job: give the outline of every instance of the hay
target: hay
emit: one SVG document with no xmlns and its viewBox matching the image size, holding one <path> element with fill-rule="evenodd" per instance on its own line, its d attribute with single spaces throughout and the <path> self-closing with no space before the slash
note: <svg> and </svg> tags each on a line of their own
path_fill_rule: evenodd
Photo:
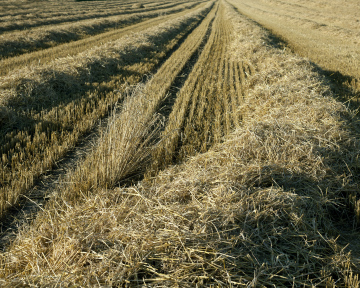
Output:
<svg viewBox="0 0 360 288">
<path fill-rule="evenodd" d="M 147 55 L 148 51 L 155 51 L 165 43 L 178 34 L 194 21 L 198 20 L 199 15 L 205 12 L 211 7 L 211 3 L 185 15 L 165 22 L 153 28 L 147 30 L 142 33 L 135 33 L 130 36 L 92 48 L 73 57 L 70 56 L 57 59 L 48 64 L 41 66 L 35 65 L 14 71 L 0 80 L 0 105 L 8 106 L 30 110 L 33 109 L 40 109 L 51 106 L 51 104 L 60 102 L 70 94 L 75 95 L 83 92 L 89 89 L 88 84 L 99 82 L 119 73 L 124 66 L 138 62 L 143 55 Z"/>
<path fill-rule="evenodd" d="M 235 131 L 225 142 L 179 166 L 171 167 L 158 175 L 133 187 L 98 191 L 94 196 L 81 198 L 76 204 L 60 200 L 38 218 L 33 227 L 16 241 L 9 253 L 5 270 L 13 285 L 17 281 L 11 273 L 18 271 L 15 277 L 29 283 L 44 285 L 77 283 L 85 285 L 119 286 L 123 285 L 156 287 L 230 286 L 265 287 L 272 286 L 299 287 L 305 286 L 354 287 L 358 284 L 350 254 L 335 242 L 339 232 L 335 227 L 336 217 L 351 213 L 343 201 L 342 193 L 354 189 L 358 182 L 349 181 L 341 161 L 356 156 L 359 150 L 359 142 L 348 128 L 353 115 L 342 105 L 323 95 L 329 93 L 325 87 L 317 84 L 321 80 L 306 62 L 280 54 L 274 55 L 283 69 L 276 69 L 276 73 L 257 74 L 249 83 L 263 83 L 272 74 L 271 86 L 256 85 L 239 110 L 246 115 L 243 126 Z M 295 90 L 302 93 L 287 93 L 294 83 L 300 85 Z"/>
<path fill-rule="evenodd" d="M 308 62 L 264 45 L 264 32 L 231 14 L 240 26 L 243 22 L 251 34 L 258 36 L 250 45 L 258 53 L 249 53 L 249 59 L 258 71 L 245 82 L 247 96 L 238 111 L 243 118 L 243 124 L 222 143 L 180 165 L 169 167 L 153 178 L 145 180 L 135 186 L 110 190 L 98 189 L 95 193 L 72 202 L 59 196 L 41 214 L 30 228 L 22 232 L 4 257 L 2 275 L 9 285 L 24 283 L 41 286 L 52 285 L 159 287 L 201 287 L 206 286 L 229 287 L 359 287 L 359 265 L 337 240 L 340 232 L 338 224 L 345 220 L 356 218 L 356 212 L 348 202 L 347 194 L 352 193 L 359 200 L 359 182 L 358 173 L 360 144 L 358 136 L 358 121 L 346 107 L 332 98 L 325 79 L 319 76 Z M 245 36 L 238 34 L 239 38 L 233 43 L 235 48 Z"/>
</svg>

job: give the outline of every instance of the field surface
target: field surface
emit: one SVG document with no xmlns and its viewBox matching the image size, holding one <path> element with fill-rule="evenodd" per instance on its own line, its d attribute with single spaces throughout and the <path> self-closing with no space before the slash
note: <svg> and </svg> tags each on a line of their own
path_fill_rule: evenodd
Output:
<svg viewBox="0 0 360 288">
<path fill-rule="evenodd" d="M 105 1 L 43 0 L 3 0 L 0 6 L 0 287 L 360 287 L 360 121 L 358 113 L 360 92 L 360 7 L 358 1 L 258 0 L 206 0 L 184 1 L 109 0 Z"/>
</svg>

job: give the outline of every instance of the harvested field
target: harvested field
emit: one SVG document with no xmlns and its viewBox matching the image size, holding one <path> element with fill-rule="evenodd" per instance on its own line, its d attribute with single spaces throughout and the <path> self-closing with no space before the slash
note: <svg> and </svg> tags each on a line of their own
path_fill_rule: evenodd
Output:
<svg viewBox="0 0 360 288">
<path fill-rule="evenodd" d="M 187 14 L 202 6 L 200 5 L 190 5 L 194 8 L 185 9 L 185 11 L 179 12 L 173 11 L 174 13 L 169 13 L 165 15 L 153 14 L 154 18 L 148 20 L 144 20 L 137 24 L 134 23 L 123 28 L 116 29 L 80 40 L 64 44 L 57 45 L 51 48 L 43 49 L 39 51 L 27 53 L 15 57 L 11 57 L 0 61 L 0 76 L 6 75 L 11 71 L 19 69 L 25 66 L 41 66 L 57 58 L 60 58 L 68 56 L 73 56 L 79 53 L 87 50 L 91 47 L 101 45 L 108 42 L 116 40 L 119 38 L 132 33 L 142 31 L 152 26 L 155 26 L 172 18 Z"/>
<path fill-rule="evenodd" d="M 0 39 L 0 55 L 3 55 L 0 59 L 19 55 L 25 53 L 55 46 L 59 44 L 82 39 L 89 36 L 94 35 L 111 30 L 120 28 L 143 21 L 147 19 L 156 17 L 163 13 L 175 13 L 193 7 L 200 2 L 191 2 L 184 4 L 176 4 L 166 5 L 171 7 L 169 8 L 153 8 L 146 12 L 133 12 L 128 15 L 111 16 L 107 17 L 96 18 L 88 20 L 78 21 L 74 23 L 65 23 L 61 25 L 57 24 L 56 25 L 42 26 L 36 29 L 27 30 L 11 33 L 4 34 Z"/>
<path fill-rule="evenodd" d="M 16 203 L 18 195 L 33 185 L 35 179 L 49 168 L 69 149 L 73 146 L 82 134 L 87 132 L 97 120 L 105 115 L 110 107 L 116 103 L 121 97 L 122 86 L 125 82 L 134 83 L 140 81 L 144 74 L 149 73 L 170 49 L 195 26 L 209 9 L 209 5 L 173 20 L 169 20 L 155 27 L 127 38 L 105 44 L 73 57 L 61 58 L 49 64 L 33 69 L 27 68 L 8 75 L 2 79 L 0 84 L 1 90 L 0 99 L 5 119 L 2 128 L 3 137 L 1 142 L 2 166 L 2 180 L 1 195 L 3 199 L 1 211 L 5 210 L 8 203 Z"/>
<path fill-rule="evenodd" d="M 347 82 L 354 88 L 360 91 L 360 52 L 359 48 L 360 44 L 360 5 L 359 1 L 348 1 L 338 0 L 325 2 L 317 1 L 288 0 L 284 1 L 273 0 L 269 1 L 255 0 L 231 0 L 230 2 L 242 13 L 253 19 L 270 30 L 277 36 L 284 40 L 291 49 L 300 55 L 308 58 L 332 74 L 341 73 L 338 77 L 343 74 L 342 80 Z"/>
<path fill-rule="evenodd" d="M 76 22 L 87 19 L 99 18 L 103 18 L 111 16 L 129 14 L 135 13 L 140 11 L 143 12 L 166 8 L 171 8 L 178 5 L 182 2 L 164 3 L 165 4 L 158 3 L 155 7 L 152 5 L 148 5 L 144 6 L 145 3 L 138 3 L 134 4 L 130 7 L 126 6 L 122 6 L 123 2 L 113 2 L 101 9 L 98 6 L 94 11 L 93 7 L 87 7 L 83 5 L 77 10 L 69 12 L 52 12 L 27 14 L 22 17 L 10 16 L 0 18 L 0 32 L 7 32 L 15 30 L 27 30 L 30 28 L 41 26 L 66 23 L 72 22 Z M 59 11 L 63 11 L 64 6 L 58 7 Z M 137 5 L 139 10 L 134 9 Z"/>
<path fill-rule="evenodd" d="M 71 287 L 359 287 L 360 261 L 360 118 L 347 97 L 356 97 L 356 75 L 340 54 L 334 67 L 310 56 L 316 52 L 305 43 L 299 51 L 286 39 L 287 27 L 277 30 L 269 24 L 285 19 L 295 27 L 292 33 L 312 33 L 312 26 L 293 16 L 300 10 L 308 22 L 331 24 L 335 4 L 296 0 L 276 1 L 219 0 L 207 2 L 122 2 L 119 9 L 152 9 L 160 14 L 163 6 L 186 7 L 169 15 L 160 15 L 140 23 L 63 45 L 74 50 L 70 56 L 61 55 L 62 45 L 8 59 L 20 63 L 18 68 L 10 65 L 0 80 L 0 204 L 2 220 L 0 239 L 0 286 Z M 25 10 L 41 9 L 32 1 L 20 2 L 7 0 L 2 7 L 19 6 L 19 17 L 25 21 Z M 105 1 L 84 1 L 84 10 L 99 2 L 101 9 L 92 13 L 107 13 Z M 337 81 L 328 70 L 350 77 L 352 82 Z M 338 19 L 337 31 L 346 31 L 345 20 Z M 355 23 L 347 33 L 360 33 Z M 74 11 L 83 7 L 77 1 Z M 330 53 L 326 44 L 322 53 Z M 109 1 L 111 8 L 119 2 Z"/>
</svg>

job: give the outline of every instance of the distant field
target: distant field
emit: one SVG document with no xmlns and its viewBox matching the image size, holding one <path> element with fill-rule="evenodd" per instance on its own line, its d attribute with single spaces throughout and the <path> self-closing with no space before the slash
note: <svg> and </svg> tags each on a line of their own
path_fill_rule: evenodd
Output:
<svg viewBox="0 0 360 288">
<path fill-rule="evenodd" d="M 339 0 L 328 2 L 300 0 L 129 1 L 7 0 L 0 3 L 0 245 L 0 286 L 13 287 L 177 287 L 359 287 L 360 259 L 359 227 L 360 223 L 360 132 L 358 108 L 360 69 L 360 20 L 358 2 Z"/>
<path fill-rule="evenodd" d="M 2 32 L 16 30 L 24 30 L 39 26 L 43 26 L 73 22 L 77 22 L 81 20 L 97 18 L 102 18 L 117 15 L 121 15 L 132 14 L 138 12 L 142 12 L 174 7 L 181 3 L 181 1 L 177 2 L 156 2 L 154 3 L 142 1 L 141 5 L 133 4 L 126 4 L 122 1 L 113 1 L 113 3 L 99 3 L 94 8 L 94 5 L 86 5 L 82 4 L 77 6 L 78 9 L 74 9 L 74 2 L 63 2 L 63 3 L 72 5 L 61 5 L 49 7 L 51 9 L 44 11 L 41 8 L 40 11 L 31 11 L 31 13 L 18 14 L 16 11 L 13 15 L 4 14 L 6 15 L 0 18 L 0 31 Z M 85 1 L 84 3 L 91 3 L 91 1 Z"/>
<path fill-rule="evenodd" d="M 64 21 L 61 23 L 47 25 L 19 31 L 14 31 L 3 34 L 0 40 L 0 50 L 2 58 L 11 57 L 38 50 L 56 46 L 59 44 L 79 40 L 94 35 L 120 28 L 162 15 L 176 13 L 193 7 L 201 2 L 191 2 L 186 4 L 178 3 L 173 3 L 161 6 L 147 8 L 138 9 L 138 11 L 128 12 L 127 13 L 119 11 L 117 16 L 106 16 L 83 20 L 81 18 L 72 22 Z"/>
<path fill-rule="evenodd" d="M 267 28 L 277 36 L 286 41 L 291 49 L 300 55 L 308 58 L 324 69 L 329 70 L 333 73 L 337 71 L 353 79 L 352 85 L 360 91 L 360 48 L 360 2 L 355 0 L 346 1 L 342 0 L 326 1 L 294 0 L 287 0 L 283 1 L 275 0 L 266 1 L 262 0 L 232 0 L 231 3 L 236 6 L 239 11 Z"/>
</svg>

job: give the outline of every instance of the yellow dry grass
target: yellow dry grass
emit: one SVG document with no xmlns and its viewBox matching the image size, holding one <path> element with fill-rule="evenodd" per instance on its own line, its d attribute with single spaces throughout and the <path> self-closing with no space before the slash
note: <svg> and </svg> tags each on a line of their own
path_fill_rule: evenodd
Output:
<svg viewBox="0 0 360 288">
<path fill-rule="evenodd" d="M 61 24 L 47 25 L 28 30 L 24 30 L 3 34 L 0 40 L 0 59 L 16 56 L 25 53 L 55 46 L 59 44 L 82 39 L 86 37 L 133 24 L 152 18 L 159 16 L 162 13 L 173 13 L 182 11 L 182 10 L 194 7 L 199 2 L 190 2 L 185 4 L 179 3 L 181 4 L 169 4 L 162 7 L 149 8 L 146 12 L 134 12 L 129 14 L 114 16 L 96 18 Z"/>
<path fill-rule="evenodd" d="M 99 2 L 95 5 L 89 6 L 89 1 L 85 1 L 79 5 L 77 5 L 73 2 L 66 1 L 65 5 L 53 6 L 46 5 L 46 9 L 45 11 L 42 3 L 38 3 L 38 8 L 36 11 L 26 10 L 28 13 L 23 13 L 15 12 L 15 15 L 9 11 L 6 16 L 0 17 L 0 31 L 1 33 L 17 30 L 27 30 L 34 27 L 45 26 L 56 24 L 75 22 L 87 19 L 102 18 L 123 14 L 128 14 L 143 11 L 149 11 L 162 8 L 169 8 L 177 5 L 182 2 L 164 3 L 159 2 L 155 5 L 143 5 L 148 3 L 144 1 L 138 4 L 143 6 L 141 10 L 129 9 L 128 5 L 124 5 L 124 1 Z"/>
<path fill-rule="evenodd" d="M 120 180 L 119 176 L 103 178 L 101 185 L 83 186 L 75 198 L 71 193 L 75 184 L 79 187 L 88 180 L 86 176 L 72 178 L 76 183 L 62 183 L 56 194 L 31 225 L 23 229 L 9 249 L 1 255 L 1 274 L 3 287 L 26 285 L 42 286 L 184 287 L 359 287 L 360 262 L 356 253 L 357 241 L 349 244 L 356 249 L 352 252 L 341 244 L 350 239 L 341 239 L 344 229 L 353 226 L 360 217 L 359 203 L 359 119 L 347 107 L 334 99 L 326 78 L 319 74 L 310 62 L 269 45 L 272 36 L 238 13 L 226 1 L 221 1 L 212 28 L 215 35 L 221 31 L 225 22 L 232 32 L 225 45 L 210 35 L 208 41 L 222 51 L 226 49 L 228 65 L 245 61 L 253 69 L 239 84 L 242 98 L 236 109 L 231 112 L 243 120 L 221 143 L 215 144 L 207 152 L 194 156 L 181 164 L 168 167 L 155 176 L 128 187 L 112 187 Z M 110 175 L 127 167 L 134 171 L 143 167 L 143 160 L 147 159 L 156 133 L 156 109 L 146 109 L 159 106 L 139 87 L 127 99 L 119 114 L 115 114 L 104 136 L 89 156 L 93 171 L 108 170 L 102 175 Z M 214 93 L 206 95 L 210 102 L 218 96 Z M 221 125 L 222 134 L 228 133 L 228 125 Z M 217 118 L 206 117 L 205 121 L 216 123 Z M 211 83 L 217 85 L 218 73 Z M 212 113 L 222 114 L 224 110 L 219 109 Z M 164 78 L 164 85 L 172 78 Z M 207 53 L 206 44 L 202 53 Z M 101 155 L 96 160 L 92 155 Z"/>
<path fill-rule="evenodd" d="M 178 6 L 174 11 L 167 11 L 167 14 L 158 16 L 158 13 L 152 14 L 147 13 L 147 18 L 151 16 L 155 17 L 148 20 L 143 20 L 137 24 L 133 23 L 123 28 L 119 28 L 93 36 L 89 36 L 84 39 L 63 44 L 58 43 L 56 46 L 38 51 L 27 53 L 6 59 L 0 60 L 0 76 L 3 76 L 14 70 L 18 70 L 26 66 L 41 66 L 48 63 L 57 58 L 60 58 L 68 56 L 73 56 L 82 52 L 83 52 L 92 47 L 101 45 L 108 42 L 113 41 L 132 33 L 140 32 L 151 27 L 153 27 L 174 17 L 179 17 L 195 10 L 206 4 L 204 3 L 194 7 L 186 5 L 182 7 L 187 7 L 186 11 L 176 12 L 179 8 Z"/>
<path fill-rule="evenodd" d="M 9 75 L 1 79 L 2 83 L 1 97 L 2 111 L 6 119 L 1 119 L 5 125 L 1 132 L 5 134 L 1 141 L 1 198 L 0 205 L 2 213 L 10 206 L 18 201 L 18 197 L 34 184 L 35 179 L 54 165 L 57 160 L 73 147 L 80 137 L 95 125 L 97 119 L 102 118 L 113 105 L 118 101 L 125 82 L 134 83 L 140 81 L 144 74 L 149 73 L 166 54 L 204 17 L 211 7 L 211 3 L 184 16 L 173 19 L 127 38 L 108 43 L 73 57 L 62 58 L 42 67 L 28 68 Z"/>
<path fill-rule="evenodd" d="M 231 0 L 230 2 L 237 7 L 239 11 L 269 29 L 288 44 L 290 48 L 300 55 L 308 58 L 324 69 L 329 70 L 334 73 L 339 72 L 346 76 L 352 77 L 346 80 L 355 88 L 359 90 L 360 68 L 360 13 L 360 5 L 359 1 L 353 0 L 347 1 L 341 0 L 327 1 L 289 0 L 283 1 L 273 0 L 269 1 L 255 0 Z"/>
</svg>

